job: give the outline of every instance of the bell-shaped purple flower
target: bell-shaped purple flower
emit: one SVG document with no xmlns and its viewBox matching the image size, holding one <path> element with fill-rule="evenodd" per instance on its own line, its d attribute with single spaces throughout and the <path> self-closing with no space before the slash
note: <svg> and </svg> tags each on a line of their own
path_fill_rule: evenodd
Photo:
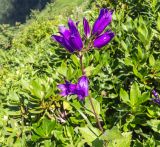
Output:
<svg viewBox="0 0 160 147">
<path fill-rule="evenodd" d="M 114 36 L 114 33 L 111 31 L 109 30 L 107 31 L 103 34 L 99 36 L 95 39 L 93 43 L 94 45 L 94 47 L 100 48 L 104 46 L 110 42 Z"/>
<path fill-rule="evenodd" d="M 75 91 L 77 95 L 79 100 L 84 100 L 84 98 L 88 96 L 88 92 L 89 88 L 88 83 L 88 78 L 87 77 L 83 75 L 83 76 L 79 78 L 76 89 L 76 91 Z"/>
<path fill-rule="evenodd" d="M 83 47 L 83 43 L 78 30 L 76 24 L 70 19 L 69 18 L 68 25 L 71 32 L 71 34 L 70 38 L 71 44 L 76 50 L 80 51 Z"/>
<path fill-rule="evenodd" d="M 73 84 L 67 81 L 66 82 L 65 84 L 59 84 L 58 87 L 61 91 L 60 95 L 63 96 L 65 96 L 70 95 L 75 93 L 76 85 L 77 84 Z"/>
<path fill-rule="evenodd" d="M 96 35 L 97 36 L 101 34 L 104 30 L 110 23 L 112 20 L 112 15 L 113 11 L 111 9 L 111 11 L 105 8 L 102 8 L 100 11 L 99 17 L 98 17 L 93 26 L 92 33 L 92 35 Z"/>
<path fill-rule="evenodd" d="M 88 22 L 86 18 L 83 18 L 83 25 L 84 31 L 86 38 L 89 38 L 90 36 L 91 31 L 90 33 L 90 27 Z"/>
<path fill-rule="evenodd" d="M 65 28 L 67 27 L 61 26 L 60 25 L 59 30 L 60 36 L 56 35 L 52 35 L 52 39 L 53 39 L 63 46 L 64 47 L 70 52 L 72 53 L 73 52 L 78 50 L 79 52 L 83 47 L 83 43 L 78 30 L 76 25 L 70 18 L 68 22 L 69 29 Z"/>
<path fill-rule="evenodd" d="M 84 76 L 80 77 L 77 83 L 78 84 L 73 84 L 67 81 L 66 82 L 65 84 L 59 84 L 58 87 L 61 91 L 60 95 L 62 96 L 73 95 L 73 94 L 78 96 L 79 101 L 80 100 L 84 100 L 84 98 L 88 96 L 88 92 L 89 88 L 88 83 L 88 79 L 87 77 L 83 75 Z"/>
</svg>

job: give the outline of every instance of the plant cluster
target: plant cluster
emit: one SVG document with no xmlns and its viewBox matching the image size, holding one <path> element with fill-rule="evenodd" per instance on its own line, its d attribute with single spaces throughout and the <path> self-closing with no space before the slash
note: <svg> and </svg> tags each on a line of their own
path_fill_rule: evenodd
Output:
<svg viewBox="0 0 160 147">
<path fill-rule="evenodd" d="M 45 10 L 41 13 L 37 12 L 33 12 L 32 19 L 25 24 L 12 27 L 5 25 L 0 26 L 0 99 L 0 146 L 38 146 L 43 146 L 47 147 L 54 146 L 71 146 L 75 147 L 87 146 L 100 147 L 104 146 L 115 147 L 119 147 L 159 146 L 160 144 L 160 85 L 160 54 L 159 50 L 160 38 L 160 13 L 159 0 L 104 1 L 102 0 L 82 2 L 81 0 L 75 0 L 73 6 L 68 5 L 62 14 L 62 8 L 67 0 L 57 0 L 57 2 L 49 4 Z M 68 17 L 68 27 L 58 24 L 65 24 Z M 57 35 L 57 26 L 59 26 L 59 34 Z M 77 23 L 72 21 L 77 19 Z M 75 9 L 71 9 L 74 5 Z"/>
</svg>

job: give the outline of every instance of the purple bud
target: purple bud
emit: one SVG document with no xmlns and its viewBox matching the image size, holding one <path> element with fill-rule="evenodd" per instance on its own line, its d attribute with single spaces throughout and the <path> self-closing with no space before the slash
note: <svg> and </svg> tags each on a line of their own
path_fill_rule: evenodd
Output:
<svg viewBox="0 0 160 147">
<path fill-rule="evenodd" d="M 100 12 L 99 16 L 95 22 L 93 26 L 92 33 L 92 35 L 96 35 L 97 36 L 101 34 L 104 30 L 110 23 L 112 20 L 112 15 L 113 11 L 109 11 L 108 9 L 104 8 L 100 10 Z"/>
<path fill-rule="evenodd" d="M 90 27 L 88 22 L 86 18 L 83 18 L 83 23 L 84 31 L 86 38 L 89 38 L 90 36 Z"/>
<path fill-rule="evenodd" d="M 94 41 L 94 47 L 100 48 L 106 45 L 111 41 L 114 36 L 114 33 L 112 31 L 108 30 L 108 31 L 101 35 L 97 37 Z"/>
</svg>

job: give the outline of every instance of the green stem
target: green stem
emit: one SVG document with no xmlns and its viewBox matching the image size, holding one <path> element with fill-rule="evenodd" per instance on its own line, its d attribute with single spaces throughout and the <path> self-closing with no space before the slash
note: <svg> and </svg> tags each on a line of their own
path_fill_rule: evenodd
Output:
<svg viewBox="0 0 160 147">
<path fill-rule="evenodd" d="M 95 110 L 92 99 L 90 96 L 89 99 L 91 106 L 93 110 L 93 112 L 95 116 L 96 120 L 100 130 L 103 132 L 103 129 L 100 122 L 98 118 L 98 116 Z"/>
<path fill-rule="evenodd" d="M 91 106 L 93 110 L 93 112 L 95 116 L 95 118 L 97 122 L 99 128 L 103 133 L 103 129 L 100 122 L 98 118 L 98 116 L 96 112 L 93 104 L 92 99 L 90 96 L 89 99 Z M 82 74 L 85 75 L 85 74 L 82 58 L 83 60 L 83 54 L 79 54 L 80 63 L 81 67 Z"/>
<path fill-rule="evenodd" d="M 84 67 L 83 64 L 83 60 L 82 62 L 83 58 L 83 55 L 79 55 L 80 63 L 81 67 L 82 75 L 85 75 Z"/>
</svg>

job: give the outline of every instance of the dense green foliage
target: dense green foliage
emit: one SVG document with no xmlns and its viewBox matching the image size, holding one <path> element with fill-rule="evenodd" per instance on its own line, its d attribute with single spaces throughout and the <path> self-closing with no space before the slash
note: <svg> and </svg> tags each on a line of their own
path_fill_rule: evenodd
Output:
<svg viewBox="0 0 160 147">
<path fill-rule="evenodd" d="M 48 5 L 42 12 L 33 12 L 31 18 L 27 23 L 22 25 L 18 24 L 14 27 L 7 25 L 0 25 L 0 126 L 0 146 L 27 146 L 43 146 L 47 147 L 54 146 L 71 146 L 75 147 L 88 146 L 98 147 L 107 146 L 111 147 L 148 146 L 156 146 L 160 145 L 160 106 L 152 102 L 152 96 L 151 92 L 154 87 L 160 94 L 160 53 L 159 49 L 160 41 L 160 0 L 150 0 L 110 1 L 97 0 L 96 2 L 77 0 L 71 3 L 64 0 L 59 0 Z M 90 82 L 90 91 L 96 111 L 104 129 L 103 134 L 98 128 L 88 98 L 83 102 L 79 102 L 76 96 L 61 97 L 57 88 L 57 83 L 64 83 L 63 78 L 65 77 L 75 83 L 81 75 L 79 62 L 75 55 L 67 53 L 66 50 L 50 39 L 51 34 L 56 34 L 58 24 L 66 24 L 68 17 L 72 18 L 76 21 L 80 20 L 79 28 L 83 35 L 83 30 L 81 21 L 84 16 L 93 24 L 98 15 L 100 7 L 114 8 L 113 19 L 111 26 L 116 35 L 112 42 L 100 50 L 93 50 L 87 53 L 84 59 L 85 69 Z"/>
</svg>

